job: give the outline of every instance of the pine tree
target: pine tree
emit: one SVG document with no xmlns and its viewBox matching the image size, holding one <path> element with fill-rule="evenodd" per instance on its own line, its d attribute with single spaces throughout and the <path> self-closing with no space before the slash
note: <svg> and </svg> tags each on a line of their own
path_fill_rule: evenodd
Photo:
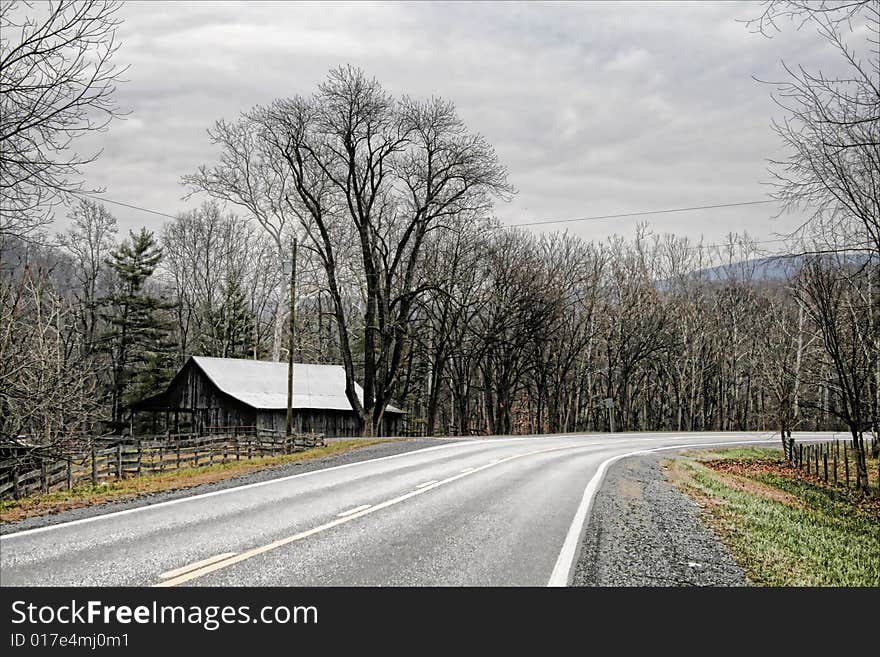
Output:
<svg viewBox="0 0 880 657">
<path fill-rule="evenodd" d="M 254 324 L 254 316 L 249 308 L 239 277 L 229 276 L 222 287 L 223 303 L 220 308 L 220 323 L 221 357 L 246 358 L 252 348 Z"/>
<path fill-rule="evenodd" d="M 199 353 L 208 356 L 231 358 L 247 358 L 253 356 L 254 327 L 255 319 L 241 285 L 241 278 L 234 273 L 229 273 L 220 289 L 219 304 L 212 308 L 204 307 L 201 310 L 204 326 L 208 328 L 200 338 L 199 345 Z"/>
<path fill-rule="evenodd" d="M 114 292 L 104 300 L 105 316 L 109 329 L 103 337 L 104 350 L 110 354 L 111 368 L 109 387 L 113 430 L 120 430 L 124 425 L 125 404 L 138 397 L 157 392 L 168 379 L 170 362 L 167 323 L 160 317 L 160 311 L 168 309 L 170 305 L 149 293 L 145 286 L 162 258 L 162 249 L 157 245 L 152 233 L 143 228 L 136 234 L 130 231 L 130 237 L 110 254 L 109 264 L 116 276 Z"/>
</svg>

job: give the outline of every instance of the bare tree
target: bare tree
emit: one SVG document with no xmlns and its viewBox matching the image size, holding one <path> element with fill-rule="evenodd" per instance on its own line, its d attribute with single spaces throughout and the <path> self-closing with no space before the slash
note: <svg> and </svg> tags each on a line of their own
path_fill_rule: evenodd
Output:
<svg viewBox="0 0 880 657">
<path fill-rule="evenodd" d="M 99 282 L 102 274 L 106 269 L 106 262 L 115 243 L 117 231 L 117 222 L 115 217 L 107 211 L 105 207 L 93 201 L 82 199 L 68 216 L 73 225 L 67 232 L 59 236 L 60 241 L 65 250 L 71 254 L 75 262 L 74 276 L 78 285 L 74 293 L 79 303 L 78 318 L 82 333 L 82 347 L 85 355 L 91 353 L 94 347 L 99 316 L 98 303 L 101 293 Z"/>
<path fill-rule="evenodd" d="M 479 274 L 485 279 L 487 298 L 475 320 L 477 332 L 482 342 L 479 364 L 482 387 L 482 403 L 489 433 L 527 432 L 535 420 L 529 416 L 531 402 L 528 395 L 528 380 L 535 370 L 535 347 L 553 331 L 559 316 L 560 299 L 551 295 L 552 283 L 542 261 L 537 241 L 532 235 L 509 229 L 496 236 L 484 257 L 484 265 Z"/>
<path fill-rule="evenodd" d="M 604 303 L 601 314 L 604 320 L 601 330 L 604 336 L 603 343 L 605 354 L 605 397 L 615 400 L 614 414 L 619 420 L 617 426 L 624 430 L 641 427 L 638 399 L 648 376 L 645 365 L 669 347 L 672 337 L 669 327 L 671 320 L 664 307 L 665 301 L 652 278 L 651 265 L 654 257 L 646 252 L 645 236 L 641 232 L 630 247 L 618 239 L 610 240 L 611 261 L 605 283 Z"/>
<path fill-rule="evenodd" d="M 272 328 L 278 296 L 283 296 L 283 276 L 275 256 L 277 250 L 273 240 L 251 223 L 231 214 L 225 214 L 217 202 L 209 202 L 164 224 L 161 235 L 164 257 L 159 269 L 172 294 L 176 319 L 176 333 L 179 366 L 190 355 L 227 356 L 244 354 L 243 345 L 239 342 L 241 331 L 230 332 L 230 322 L 245 311 L 241 319 L 249 317 L 255 322 L 247 339 L 247 356 L 262 353 L 261 345 L 271 342 Z M 236 296 L 242 296 L 246 308 L 237 308 Z"/>
<path fill-rule="evenodd" d="M 182 181 L 193 190 L 206 192 L 213 198 L 231 203 L 247 210 L 271 238 L 276 248 L 275 258 L 279 266 L 290 261 L 290 242 L 295 230 L 294 223 L 298 216 L 287 201 L 294 192 L 290 175 L 282 157 L 263 137 L 259 124 L 246 117 L 233 122 L 218 120 L 208 134 L 213 144 L 221 146 L 220 162 L 213 167 L 202 166 L 195 174 L 184 176 Z M 284 333 L 284 320 L 287 314 L 288 302 L 286 295 L 282 293 L 276 299 L 271 357 L 274 361 L 280 360 Z"/>
<path fill-rule="evenodd" d="M 792 429 L 797 428 L 800 403 L 799 399 L 803 376 L 804 355 L 813 338 L 807 336 L 805 329 L 806 313 L 802 303 L 792 304 L 788 296 L 792 291 L 782 287 L 777 294 L 770 293 L 765 296 L 760 313 L 766 320 L 766 331 L 759 332 L 757 345 L 764 383 L 773 403 L 768 404 L 775 413 L 780 436 L 784 440 L 790 437 Z"/>
<path fill-rule="evenodd" d="M 832 376 L 826 387 L 833 395 L 827 410 L 841 419 L 846 425 L 852 436 L 853 445 L 856 449 L 859 481 L 867 485 L 866 465 L 862 457 L 864 447 L 863 432 L 871 429 L 874 422 L 872 396 L 872 386 L 879 357 L 877 326 L 871 319 L 877 312 L 877 298 L 869 299 L 878 274 L 877 263 L 860 266 L 827 257 L 813 257 L 804 264 L 795 288 L 795 293 L 813 323 L 822 342 Z"/>
<path fill-rule="evenodd" d="M 99 384 L 100 369 L 84 355 L 80 344 L 81 334 L 76 329 L 75 306 L 59 292 L 46 265 L 35 259 L 17 271 L 0 273 L 0 427 L 0 442 L 13 441 L 21 435 L 41 453 L 57 457 L 73 444 L 76 438 L 94 430 L 103 413 Z"/>
<path fill-rule="evenodd" d="M 746 24 L 768 37 L 780 30 L 779 24 L 784 19 L 796 23 L 798 29 L 811 26 L 837 53 L 841 73 L 833 74 L 783 64 L 786 74 L 782 81 L 772 83 L 778 88 L 773 98 L 786 114 L 782 121 L 772 123 L 788 152 L 787 159 L 770 161 L 775 197 L 783 202 L 784 209 L 807 209 L 812 216 L 802 229 L 825 249 L 846 251 L 861 247 L 880 253 L 880 78 L 880 4 L 872 0 L 845 2 L 818 2 L 776 0 L 765 3 L 764 13 Z"/>
<path fill-rule="evenodd" d="M 116 31 L 122 20 L 119 16 L 120 2 L 92 0 L 63 0 L 46 4 L 3 0 L 0 4 L 0 185 L 3 201 L 0 211 L 0 237 L 7 235 L 30 236 L 50 221 L 53 207 L 69 198 L 69 194 L 83 191 L 80 167 L 96 159 L 100 153 L 80 154 L 72 151 L 73 143 L 84 134 L 105 129 L 112 119 L 122 114 L 113 99 L 116 85 L 125 69 L 119 69 L 112 61 L 117 50 Z"/>
<path fill-rule="evenodd" d="M 238 151 L 256 150 L 282 188 L 271 203 L 286 203 L 286 208 L 272 206 L 275 216 L 296 216 L 306 236 L 305 247 L 318 256 L 323 267 L 337 327 L 349 401 L 363 422 L 366 436 L 378 431 L 393 389 L 408 339 L 408 326 L 417 297 L 427 288 L 418 264 L 428 233 L 490 206 L 492 197 L 513 192 L 493 151 L 482 137 L 469 134 L 449 101 L 418 102 L 390 97 L 377 82 L 350 66 L 334 69 L 313 97 L 284 99 L 251 111 L 239 125 L 247 140 L 224 140 L 224 161 L 239 158 Z M 203 172 L 189 181 L 224 198 L 246 203 L 249 194 L 238 194 L 239 180 L 214 179 Z M 355 389 L 357 363 L 352 344 L 361 344 L 364 398 L 360 400 Z M 352 317 L 348 300 L 359 291 L 344 280 L 353 277 L 363 296 L 361 317 Z M 284 172 L 277 167 L 279 160 L 287 164 Z"/>
</svg>

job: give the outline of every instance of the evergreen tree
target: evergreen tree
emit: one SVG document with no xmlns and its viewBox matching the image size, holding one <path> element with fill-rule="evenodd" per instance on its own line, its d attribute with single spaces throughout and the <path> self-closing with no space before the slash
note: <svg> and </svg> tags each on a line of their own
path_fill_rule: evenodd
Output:
<svg viewBox="0 0 880 657">
<path fill-rule="evenodd" d="M 146 284 L 162 258 L 162 249 L 157 245 L 152 233 L 143 228 L 136 234 L 130 231 L 130 238 L 110 253 L 109 264 L 116 277 L 114 291 L 104 301 L 109 329 L 103 337 L 104 348 L 109 354 L 111 363 L 109 387 L 112 427 L 119 431 L 124 425 L 125 404 L 133 399 L 157 392 L 168 379 L 170 360 L 167 325 L 159 312 L 171 306 L 150 294 Z"/>
<path fill-rule="evenodd" d="M 207 356 L 231 358 L 244 358 L 253 357 L 253 348 L 255 319 L 241 285 L 241 278 L 234 273 L 228 273 L 219 291 L 219 304 L 212 307 L 205 305 L 200 310 L 206 330 L 200 337 L 198 345 L 198 353 Z"/>
<path fill-rule="evenodd" d="M 219 310 L 220 320 L 219 324 L 221 345 L 220 355 L 224 357 L 241 358 L 247 358 L 252 349 L 254 326 L 254 317 L 249 307 L 239 277 L 229 276 L 225 282 L 222 290 L 223 302 Z"/>
</svg>

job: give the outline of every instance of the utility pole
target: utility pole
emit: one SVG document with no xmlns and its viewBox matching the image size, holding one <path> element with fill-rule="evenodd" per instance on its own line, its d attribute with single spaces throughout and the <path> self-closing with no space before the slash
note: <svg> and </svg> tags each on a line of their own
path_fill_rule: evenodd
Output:
<svg viewBox="0 0 880 657">
<path fill-rule="evenodd" d="M 293 382 L 295 327 L 296 262 L 297 258 L 297 239 L 294 235 L 292 246 L 292 254 L 290 284 L 289 325 L 288 338 L 288 370 L 287 393 L 287 412 L 286 435 L 289 436 L 293 433 Z"/>
</svg>

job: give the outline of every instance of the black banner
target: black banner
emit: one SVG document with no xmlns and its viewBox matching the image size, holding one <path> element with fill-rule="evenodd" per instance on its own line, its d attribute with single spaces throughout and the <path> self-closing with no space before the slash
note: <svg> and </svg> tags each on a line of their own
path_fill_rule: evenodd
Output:
<svg viewBox="0 0 880 657">
<path fill-rule="evenodd" d="M 834 624 L 843 629 L 847 609 L 876 610 L 876 589 L 667 589 L 407 588 L 2 588 L 2 632 L 0 644 L 3 655 L 80 651 L 123 652 L 164 651 L 170 646 L 197 646 L 199 650 L 249 651 L 277 646 L 328 648 L 341 643 L 365 646 L 406 645 L 407 637 L 418 636 L 423 644 L 412 652 L 447 650 L 468 653 L 469 636 L 500 646 L 522 647 L 524 640 L 548 645 L 571 640 L 583 650 L 610 639 L 629 649 L 637 645 L 681 647 L 681 642 L 709 641 L 713 647 L 732 642 L 776 643 L 786 648 L 803 641 L 813 650 L 823 641 L 804 621 L 820 612 L 823 618 L 834 608 L 840 612 Z M 869 631 L 850 635 L 847 646 L 861 634 L 868 641 Z"/>
</svg>

